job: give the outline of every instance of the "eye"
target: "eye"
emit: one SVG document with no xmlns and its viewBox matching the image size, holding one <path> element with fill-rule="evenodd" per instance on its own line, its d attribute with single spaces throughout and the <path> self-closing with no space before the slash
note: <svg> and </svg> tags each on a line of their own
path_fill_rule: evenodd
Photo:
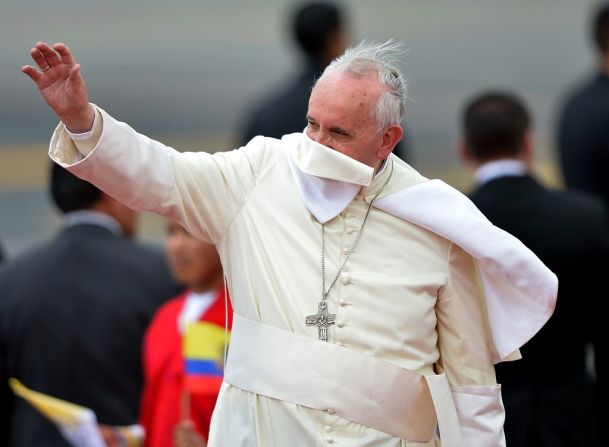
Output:
<svg viewBox="0 0 609 447">
<path fill-rule="evenodd" d="M 317 125 L 315 121 L 309 118 L 308 119 L 307 117 L 306 122 L 309 127 Z"/>
<path fill-rule="evenodd" d="M 349 133 L 343 129 L 339 128 L 333 128 L 331 131 L 335 136 L 343 138 L 349 136 Z"/>
</svg>

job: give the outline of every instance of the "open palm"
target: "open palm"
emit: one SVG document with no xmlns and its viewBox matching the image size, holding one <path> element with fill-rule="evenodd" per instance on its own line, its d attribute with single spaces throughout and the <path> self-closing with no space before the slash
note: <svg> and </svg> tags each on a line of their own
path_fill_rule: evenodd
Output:
<svg viewBox="0 0 609 447">
<path fill-rule="evenodd" d="M 52 47 L 45 43 L 39 42 L 31 51 L 31 55 L 38 68 L 28 65 L 23 67 L 22 71 L 30 77 L 37 86 L 42 96 L 47 103 L 70 130 L 77 133 L 89 130 L 92 124 L 93 116 L 92 108 L 89 103 L 87 89 L 79 67 L 67 46 L 61 43 L 54 44 Z"/>
</svg>

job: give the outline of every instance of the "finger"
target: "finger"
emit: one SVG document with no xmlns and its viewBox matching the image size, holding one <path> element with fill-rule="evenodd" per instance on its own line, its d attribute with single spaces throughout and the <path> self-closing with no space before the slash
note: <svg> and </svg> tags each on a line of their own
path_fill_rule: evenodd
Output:
<svg viewBox="0 0 609 447">
<path fill-rule="evenodd" d="M 49 68 L 49 65 L 50 66 L 41 52 L 36 48 L 32 48 L 30 53 L 34 61 L 35 61 L 39 68 L 43 70 Z"/>
<path fill-rule="evenodd" d="M 57 43 L 52 46 L 52 48 L 58 53 L 60 57 L 62 62 L 66 64 L 75 64 L 76 62 L 70 50 L 65 44 L 61 43 Z"/>
<path fill-rule="evenodd" d="M 74 81 L 78 80 L 80 72 L 80 64 L 76 64 L 74 65 L 73 65 L 69 73 L 69 76 L 72 81 Z"/>
<path fill-rule="evenodd" d="M 42 75 L 39 71 L 34 68 L 34 67 L 27 65 L 28 66 L 23 66 L 21 70 L 23 73 L 27 75 L 36 83 L 41 79 Z"/>
<path fill-rule="evenodd" d="M 72 84 L 76 87 L 84 87 L 84 81 L 82 77 L 80 72 L 80 68 L 81 68 L 79 64 L 74 64 L 76 65 L 73 65 L 69 73 L 69 79 Z"/>
<path fill-rule="evenodd" d="M 36 47 L 42 54 L 46 60 L 49 66 L 55 66 L 61 64 L 61 61 L 57 54 L 57 52 L 46 43 L 38 42 Z"/>
</svg>

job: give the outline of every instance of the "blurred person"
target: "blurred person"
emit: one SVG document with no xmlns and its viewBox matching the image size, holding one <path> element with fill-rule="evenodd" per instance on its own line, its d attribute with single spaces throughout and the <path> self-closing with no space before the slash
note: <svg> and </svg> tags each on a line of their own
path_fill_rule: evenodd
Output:
<svg viewBox="0 0 609 447">
<path fill-rule="evenodd" d="M 32 389 L 90 408 L 95 412 L 100 423 L 111 425 L 128 425 L 137 420 L 142 387 L 141 345 L 146 327 L 160 305 L 180 290 L 172 278 L 161 250 L 141 245 L 131 240 L 136 224 L 136 213 L 89 183 L 78 178 L 54 163 L 51 171 L 50 192 L 55 204 L 64 215 L 64 226 L 53 241 L 11 260 L 0 268 L 0 381 L 4 386 L 8 377 L 15 377 Z M 6 444 L 12 447 L 39 446 L 69 446 L 55 426 L 24 401 L 8 395 L 0 403 L 3 412 L 9 416 L 6 431 Z"/>
<path fill-rule="evenodd" d="M 205 439 L 196 429 L 193 422 L 187 420 L 179 423 L 174 431 L 173 442 L 175 447 L 206 447 L 206 443 Z"/>
<path fill-rule="evenodd" d="M 302 2 L 292 11 L 291 24 L 292 40 L 296 43 L 303 57 L 303 64 L 300 73 L 285 85 L 272 93 L 253 108 L 245 118 L 246 125 L 239 142 L 242 147 L 258 135 L 277 138 L 296 132 L 301 132 L 306 124 L 306 118 L 311 90 L 315 82 L 321 75 L 329 63 L 344 52 L 349 39 L 345 14 L 337 2 Z M 407 145 L 405 137 L 396 144 L 393 153 L 407 162 Z"/>
<path fill-rule="evenodd" d="M 417 441 L 421 447 L 438 446 L 437 427 L 444 447 L 479 445 L 503 446 L 503 406 L 493 364 L 515 357 L 520 346 L 532 337 L 551 316 L 556 298 L 557 278 L 518 240 L 487 222 L 463 195 L 439 180 L 427 180 L 391 153 L 403 134 L 406 88 L 398 63 L 401 48 L 390 41 L 382 44 L 361 43 L 331 62 L 311 91 L 305 131 L 280 139 L 256 137 L 240 150 L 222 153 L 180 153 L 137 132 L 90 103 L 79 65 L 66 45 L 38 43 L 31 53 L 37 67 L 21 68 L 37 86 L 43 98 L 60 119 L 48 153 L 56 161 L 136 209 L 146 209 L 177 219 L 191 235 L 215 245 L 220 255 L 235 311 L 228 359 L 210 430 L 209 445 L 310 446 L 320 442 L 395 447 Z"/>
<path fill-rule="evenodd" d="M 254 136 L 263 135 L 269 137 L 279 138 L 284 135 L 302 131 L 306 124 L 305 120 L 312 86 L 328 64 L 335 58 L 344 52 L 348 41 L 344 13 L 336 2 L 308 2 L 299 4 L 293 12 L 290 20 L 292 37 L 303 56 L 303 65 L 298 75 L 251 110 L 250 114 L 245 119 L 246 124 L 240 140 L 240 145 L 246 145 Z"/>
<path fill-rule="evenodd" d="M 153 319 L 146 333 L 143 350 L 145 383 L 142 400 L 140 422 L 145 431 L 145 446 L 150 447 L 188 446 L 191 439 L 207 440 L 211 418 L 220 386 L 193 394 L 184 383 L 185 374 L 183 348 L 183 336 L 188 325 L 194 322 L 207 322 L 224 330 L 227 314 L 229 327 L 232 319 L 232 308 L 225 306 L 222 266 L 215 246 L 196 239 L 188 234 L 177 221 L 169 221 L 166 248 L 169 265 L 175 279 L 187 288 L 181 295 L 163 305 Z M 223 362 L 223 351 L 218 351 L 215 360 L 220 366 Z M 174 433 L 177 442 L 172 444 Z"/>
<path fill-rule="evenodd" d="M 567 187 L 590 193 L 600 197 L 609 207 L 609 177 L 607 173 L 609 166 L 609 3 L 602 2 L 594 17 L 592 29 L 593 38 L 598 52 L 598 71 L 593 77 L 575 90 L 566 101 L 560 114 L 558 133 L 558 148 L 564 176 Z"/>
<path fill-rule="evenodd" d="M 609 263 L 609 230 L 605 208 L 600 200 L 580 193 L 551 190 L 542 185 L 532 174 L 533 146 L 529 113 L 521 100 L 508 92 L 484 92 L 468 102 L 462 116 L 462 140 L 460 150 L 461 158 L 475 169 L 476 186 L 470 197 L 474 203 L 493 224 L 517 237 L 538 256 L 558 277 L 560 285 L 556 310 L 553 317 L 537 336 L 521 348 L 522 360 L 496 365 L 497 379 L 501 385 L 506 414 L 505 426 L 507 445 L 513 447 L 569 447 L 598 445 L 593 401 L 598 392 L 586 362 L 588 345 L 594 343 L 596 360 L 606 362 L 607 341 L 600 332 L 605 285 L 601 280 Z M 607 394 L 598 396 L 603 403 Z"/>
</svg>

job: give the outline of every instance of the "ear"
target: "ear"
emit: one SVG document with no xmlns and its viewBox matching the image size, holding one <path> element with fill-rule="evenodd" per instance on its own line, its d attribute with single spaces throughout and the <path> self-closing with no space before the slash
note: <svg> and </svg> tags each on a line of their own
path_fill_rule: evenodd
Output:
<svg viewBox="0 0 609 447">
<path fill-rule="evenodd" d="M 519 159 L 520 158 L 526 165 L 531 166 L 533 162 L 533 146 L 534 148 L 533 140 L 533 136 L 531 132 L 532 131 L 528 131 L 524 134 L 522 146 Z"/>
<path fill-rule="evenodd" d="M 472 156 L 464 140 L 460 138 L 456 141 L 455 145 L 457 154 L 459 158 L 464 164 L 468 165 L 472 164 Z"/>
<path fill-rule="evenodd" d="M 403 130 L 401 126 L 397 125 L 391 125 L 383 132 L 381 143 L 378 149 L 376 154 L 378 159 L 384 160 L 389 156 L 397 144 L 403 137 Z"/>
</svg>

